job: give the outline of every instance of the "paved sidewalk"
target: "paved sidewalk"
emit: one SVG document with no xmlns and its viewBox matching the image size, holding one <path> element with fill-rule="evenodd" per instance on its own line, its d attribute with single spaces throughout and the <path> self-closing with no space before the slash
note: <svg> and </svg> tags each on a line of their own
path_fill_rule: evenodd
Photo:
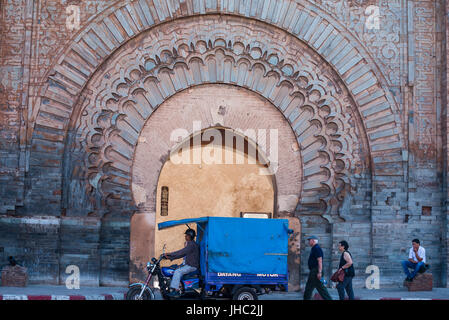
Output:
<svg viewBox="0 0 449 320">
<path fill-rule="evenodd" d="M 124 287 L 81 287 L 81 289 L 68 289 L 64 286 L 31 285 L 25 288 L 17 287 L 0 287 L 0 300 L 124 300 L 128 288 Z M 410 292 L 405 288 L 390 288 L 386 289 L 373 290 L 363 289 L 354 289 L 356 298 L 362 300 L 449 300 L 449 288 L 435 288 L 431 291 Z M 271 294 L 259 296 L 259 300 L 302 300 L 303 292 L 272 292 Z M 337 289 L 328 289 L 333 299 L 337 300 L 338 296 Z M 158 291 L 156 293 L 156 299 L 162 299 Z M 315 292 L 314 296 L 316 300 L 320 298 Z"/>
<path fill-rule="evenodd" d="M 414 292 L 410 292 L 405 288 L 386 288 L 384 289 L 373 290 L 365 289 L 354 289 L 355 297 L 358 300 L 449 300 L 449 288 L 435 288 L 431 291 Z M 303 300 L 303 292 L 290 292 L 286 293 L 282 292 L 273 292 L 268 295 L 264 295 L 259 297 L 260 300 Z M 328 291 L 334 300 L 338 300 L 339 298 L 337 290 L 328 288 Z M 316 300 L 322 300 L 315 290 L 312 298 Z"/>
<path fill-rule="evenodd" d="M 26 287 L 6 287 L 0 286 L 0 300 L 124 300 L 128 288 L 120 287 L 82 287 L 79 289 L 68 289 L 64 286 L 38 285 L 30 285 Z"/>
<path fill-rule="evenodd" d="M 25 288 L 19 287 L 0 287 L 0 300 L 124 300 L 128 288 L 124 287 L 82 287 L 79 289 L 68 289 L 64 286 L 36 285 L 31 285 Z M 434 288 L 433 291 L 423 292 L 410 292 L 405 288 L 387 288 L 378 290 L 358 289 L 354 289 L 356 298 L 362 300 L 449 300 L 449 288 Z M 302 300 L 303 296 L 302 292 L 273 292 L 267 295 L 258 296 L 260 300 Z M 328 289 L 333 299 L 338 300 L 338 294 L 336 289 Z M 156 299 L 162 299 L 158 290 L 156 293 Z M 315 290 L 314 299 L 320 299 Z"/>
</svg>

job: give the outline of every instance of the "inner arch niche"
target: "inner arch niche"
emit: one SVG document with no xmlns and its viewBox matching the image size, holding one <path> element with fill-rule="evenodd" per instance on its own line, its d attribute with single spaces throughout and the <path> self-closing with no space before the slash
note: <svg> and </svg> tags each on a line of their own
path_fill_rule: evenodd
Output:
<svg viewBox="0 0 449 320">
<path fill-rule="evenodd" d="M 275 209 L 275 185 L 274 176 L 269 168 L 269 163 L 262 151 L 254 142 L 230 129 L 219 127 L 212 127 L 190 136 L 173 151 L 170 158 L 164 164 L 158 179 L 155 220 L 156 224 L 167 221 L 208 216 L 227 217 L 243 217 L 250 215 L 258 214 L 267 218 L 274 218 L 277 213 Z M 159 256 L 162 252 L 163 245 L 166 245 L 166 251 L 171 252 L 183 247 L 185 241 L 184 236 L 185 225 L 165 230 L 155 230 L 155 257 Z M 196 229 L 195 224 L 191 224 L 192 228 Z"/>
</svg>

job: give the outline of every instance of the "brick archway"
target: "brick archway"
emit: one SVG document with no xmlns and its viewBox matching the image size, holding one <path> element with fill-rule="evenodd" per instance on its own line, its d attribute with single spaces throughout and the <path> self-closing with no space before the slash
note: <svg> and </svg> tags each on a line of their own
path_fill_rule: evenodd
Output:
<svg viewBox="0 0 449 320">
<path fill-rule="evenodd" d="M 241 25 L 241 18 L 228 17 L 223 30 L 219 28 L 221 17 L 203 17 L 203 26 L 195 28 L 196 23 L 184 21 L 183 26 L 165 25 L 169 29 L 178 29 L 178 33 L 184 34 L 173 47 L 171 36 L 161 40 L 157 35 L 158 29 L 141 37 L 151 48 L 156 43 L 160 50 L 149 54 L 141 50 L 136 51 L 134 42 L 128 43 L 109 61 L 114 67 L 98 72 L 92 77 L 73 114 L 69 131 L 73 135 L 65 160 L 72 172 L 68 172 L 66 194 L 85 194 L 86 185 L 77 185 L 87 174 L 93 196 L 83 196 L 83 202 L 70 203 L 69 197 L 64 205 L 69 211 L 68 215 L 80 215 L 95 211 L 102 216 L 107 211 L 108 194 L 97 188 L 105 179 L 101 171 L 115 170 L 107 160 L 102 160 L 101 169 L 98 163 L 104 155 L 117 150 L 114 146 L 116 133 L 126 142 L 121 151 L 122 160 L 117 160 L 115 168 L 125 172 L 130 170 L 126 158 L 132 157 L 132 149 L 143 122 L 164 99 L 186 88 L 204 83 L 227 83 L 248 88 L 270 100 L 281 111 L 297 133 L 302 151 L 306 157 L 303 210 L 326 215 L 328 219 L 338 216 L 338 208 L 345 192 L 350 185 L 348 172 L 366 170 L 371 165 L 359 159 L 370 155 L 363 122 L 359 118 L 357 107 L 349 93 L 331 68 L 307 47 L 292 38 L 286 47 L 282 37 L 288 35 L 278 29 L 276 38 L 268 45 L 257 46 L 243 43 L 236 37 L 227 39 L 220 36 L 229 24 Z M 126 201 L 122 206 L 131 208 L 127 200 L 131 200 L 130 193 L 120 186 L 110 186 L 122 195 L 122 199 L 115 201 L 113 193 L 110 202 Z M 266 33 L 264 24 L 255 24 L 246 30 L 246 37 L 250 39 L 258 33 Z M 73 176 L 73 169 L 70 164 L 78 161 L 84 162 L 89 172 L 76 171 L 77 176 Z M 217 34 L 215 38 L 207 36 L 209 29 L 205 25 L 212 26 Z M 59 110 L 52 122 L 64 115 L 62 109 L 54 109 Z M 364 155 L 353 148 L 365 145 Z M 287 53 L 287 47 L 295 48 L 295 54 Z M 88 203 L 86 208 L 77 208 L 80 203 Z M 37 144 L 46 144 L 39 137 Z M 52 90 L 60 90 L 57 85 Z"/>
<path fill-rule="evenodd" d="M 315 79 L 306 73 L 304 65 L 318 63 L 309 61 L 296 65 L 283 63 L 279 66 L 271 62 L 279 59 L 279 54 L 275 51 L 257 59 L 252 56 L 263 50 L 256 47 L 248 54 L 243 43 L 234 41 L 233 47 L 227 47 L 225 39 L 216 39 L 208 44 L 203 40 L 204 36 L 186 22 L 182 32 L 186 33 L 183 37 L 191 37 L 195 34 L 195 44 L 191 50 L 186 43 L 178 43 L 179 54 L 174 52 L 168 43 L 159 56 L 138 57 L 131 46 L 115 59 L 124 62 L 123 70 L 109 70 L 106 77 L 99 75 L 92 80 L 91 88 L 95 90 L 92 98 L 86 99 L 80 107 L 81 117 L 73 124 L 80 136 L 70 151 L 71 155 L 79 154 L 84 157 L 87 178 L 96 191 L 91 197 L 93 201 L 100 199 L 102 203 L 91 207 L 101 215 L 112 210 L 108 206 L 108 197 L 116 198 L 117 192 L 106 191 L 112 187 L 102 185 L 109 175 L 106 171 L 117 169 L 125 173 L 130 171 L 137 138 L 145 122 L 156 108 L 167 99 L 181 90 L 206 83 L 226 83 L 248 88 L 269 100 L 281 111 L 295 132 L 303 154 L 307 154 L 309 158 L 304 164 L 303 209 L 310 212 L 338 216 L 339 201 L 350 185 L 347 174 L 360 160 L 360 155 L 349 150 L 356 145 L 356 130 L 364 130 L 360 127 L 352 128 L 350 122 L 353 115 L 346 115 L 343 110 L 351 103 L 349 95 L 331 83 L 334 79 L 318 70 L 309 70 L 309 74 L 316 71 L 330 81 Z M 116 211 L 131 207 L 128 201 L 122 201 L 126 187 L 122 184 L 120 198 L 111 205 Z M 145 39 L 150 44 L 156 40 L 161 47 L 162 39 L 148 35 Z M 209 17 L 206 23 L 218 30 L 216 18 Z M 112 180 L 119 184 L 121 177 L 115 178 L 112 172 Z M 67 208 L 77 210 L 76 206 L 69 204 Z M 85 155 L 85 146 L 91 151 Z M 250 32 L 261 32 L 261 28 Z M 231 20 L 226 23 L 238 23 Z"/>
<path fill-rule="evenodd" d="M 90 95 L 86 85 L 104 65 L 112 54 L 119 54 L 117 50 L 130 45 L 139 46 L 139 38 L 146 31 L 168 21 L 175 22 L 184 17 L 194 16 L 200 18 L 216 13 L 243 17 L 244 25 L 251 26 L 254 22 L 263 21 L 267 27 L 286 31 L 280 40 L 297 40 L 303 43 L 313 55 L 319 56 L 341 82 L 349 91 L 349 96 L 353 98 L 360 117 L 359 121 L 367 132 L 365 138 L 369 149 L 368 156 L 371 161 L 372 173 L 380 176 L 390 174 L 393 167 L 397 175 L 403 176 L 403 144 L 396 105 L 383 77 L 362 44 L 334 19 L 311 3 L 290 1 L 280 3 L 256 2 L 235 6 L 230 2 L 209 1 L 160 3 L 143 0 L 119 6 L 115 5 L 106 10 L 81 31 L 56 62 L 53 68 L 48 74 L 48 81 L 42 88 L 40 107 L 36 108 L 35 121 L 27 135 L 32 136 L 30 162 L 30 170 L 48 176 L 46 183 L 50 186 L 47 195 L 38 190 L 38 186 L 33 180 L 28 188 L 33 200 L 25 204 L 30 212 L 35 208 L 44 208 L 50 211 L 61 210 L 60 202 L 65 200 L 61 195 L 60 188 L 62 177 L 58 173 L 64 161 L 60 150 L 64 147 L 67 135 L 70 136 L 69 121 L 78 118 L 78 108 L 73 107 L 82 103 L 84 98 Z M 210 39 L 217 38 L 217 34 L 209 30 L 204 40 L 207 46 Z M 278 57 L 276 62 L 276 57 L 269 57 L 274 64 L 280 66 L 285 62 Z M 247 43 L 249 50 L 261 43 L 256 37 L 254 43 Z M 154 54 L 161 51 L 162 47 L 156 46 Z M 292 66 L 286 66 L 284 72 L 289 73 Z M 252 53 L 258 57 L 260 48 Z M 281 50 L 281 58 L 286 52 Z"/>
</svg>

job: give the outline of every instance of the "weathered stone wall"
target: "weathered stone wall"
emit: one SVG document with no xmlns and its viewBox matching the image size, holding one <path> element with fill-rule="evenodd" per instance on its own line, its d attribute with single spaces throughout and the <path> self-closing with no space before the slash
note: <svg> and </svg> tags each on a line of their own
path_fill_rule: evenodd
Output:
<svg viewBox="0 0 449 320">
<path fill-rule="evenodd" d="M 128 284 L 129 262 L 129 221 L 111 220 L 100 220 L 96 218 L 79 218 L 36 216 L 24 218 L 25 217 L 0 217 L 0 261 L 7 262 L 8 256 L 14 256 L 20 265 L 25 266 L 28 270 L 30 284 L 65 284 L 68 277 L 72 273 L 67 270 L 68 266 L 74 265 L 78 267 L 80 272 L 80 285 L 92 286 L 105 285 L 124 285 Z"/>
<path fill-rule="evenodd" d="M 16 0 L 5 0 L 0 2 L 0 18 L 1 22 L 0 35 L 0 178 L 0 213 L 15 212 L 23 207 L 25 197 L 31 205 L 38 198 L 31 199 L 25 194 L 26 184 L 30 183 L 37 178 L 29 169 L 30 161 L 45 166 L 57 166 L 61 164 L 50 157 L 46 157 L 46 150 L 39 149 L 36 157 L 30 159 L 29 144 L 30 133 L 34 128 L 34 122 L 37 111 L 34 107 L 39 100 L 40 92 L 45 75 L 61 50 L 70 42 L 76 31 L 67 28 L 67 6 L 72 5 L 80 6 L 80 20 L 82 24 L 114 2 L 107 0 L 54 0 L 38 1 Z M 60 182 L 57 175 L 53 178 L 53 182 L 48 185 L 55 194 L 47 214 L 56 215 L 55 210 L 59 210 Z M 41 135 L 46 137 L 53 136 L 58 128 L 49 128 L 43 127 Z M 48 148 L 64 148 L 56 139 Z M 37 214 L 33 211 L 31 215 Z"/>
<path fill-rule="evenodd" d="M 130 219 L 107 219 L 102 219 L 100 231 L 99 248 L 100 266 L 100 273 L 97 275 L 99 279 L 99 285 L 106 286 L 121 286 L 129 284 L 130 262 Z"/>
<path fill-rule="evenodd" d="M 32 218 L 6 217 L 2 216 L 0 219 L 0 258 L 3 264 L 7 264 L 7 257 L 14 256 L 18 263 L 28 269 L 29 279 L 29 283 L 39 283 L 56 284 L 58 280 L 59 266 L 59 251 L 60 219 L 58 218 L 37 216 Z"/>
<path fill-rule="evenodd" d="M 24 63 L 23 59 L 24 53 L 23 45 L 25 41 L 25 8 L 22 2 L 18 3 L 17 11 L 2 0 L 0 4 L 1 13 L 0 46 L 0 154 L 0 212 L 5 213 L 8 211 L 14 212 L 16 204 L 20 205 L 23 201 L 24 171 L 23 164 L 23 154 L 20 153 L 19 142 L 21 137 L 20 130 L 23 124 L 21 117 L 25 108 L 22 103 Z M 22 162 L 19 164 L 21 158 Z"/>
<path fill-rule="evenodd" d="M 448 80 L 449 72 L 448 64 L 449 58 L 449 18 L 447 14 L 449 11 L 449 2 L 445 0 L 442 3 L 439 19 L 440 18 L 442 33 L 441 38 L 442 42 L 441 47 L 441 87 L 442 114 L 441 118 L 442 134 L 443 173 L 443 195 L 444 199 L 442 203 L 443 209 L 442 238 L 442 282 L 447 284 L 447 281 L 449 273 L 448 264 L 449 266 L 449 256 L 448 252 L 449 244 L 449 223 L 448 219 L 449 215 L 449 190 L 448 186 L 449 164 L 448 154 L 449 150 L 448 145 L 449 140 L 448 138 L 449 130 L 448 132 L 449 115 L 447 111 L 447 104 L 449 100 Z"/>
<path fill-rule="evenodd" d="M 119 203 L 126 198 L 126 192 L 116 186 L 110 186 L 123 195 L 123 199 L 94 197 L 96 202 L 83 207 L 91 199 L 85 191 L 85 186 L 76 179 L 82 172 L 71 171 L 77 155 L 64 157 L 78 133 L 74 125 L 81 118 L 80 111 L 93 93 L 82 88 L 109 67 L 107 58 L 125 49 L 143 51 L 138 35 L 163 23 L 176 25 L 182 17 L 221 13 L 242 17 L 236 30 L 243 30 L 240 42 L 268 51 L 281 42 L 287 49 L 298 38 L 326 64 L 340 87 L 347 88 L 360 115 L 350 121 L 364 129 L 359 134 L 360 146 L 369 146 L 367 155 L 361 152 L 370 168 L 355 168 L 348 176 L 354 191 L 345 195 L 335 220 L 323 217 L 321 212 L 304 211 L 305 205 L 298 205 L 296 212 L 302 223 L 301 258 L 302 274 L 305 275 L 308 250 L 304 244 L 306 235 L 317 234 L 325 252 L 325 270 L 328 275 L 338 262 L 336 243 L 343 238 L 349 241 L 356 264 L 357 284 L 363 285 L 366 266 L 374 264 L 381 268 L 381 285 L 400 284 L 402 278 L 399 261 L 406 258 L 411 238 L 419 237 L 427 251 L 436 285 L 447 285 L 448 265 L 448 117 L 447 113 L 448 4 L 443 0 L 352 1 L 348 0 L 284 1 L 203 0 L 165 1 L 50 0 L 44 1 L 6 0 L 0 2 L 0 257 L 3 262 L 10 255 L 17 256 L 29 270 L 31 283 L 63 283 L 66 264 L 79 264 L 85 284 L 116 284 L 126 280 L 129 254 L 129 216 L 107 210 L 116 221 L 104 220 L 95 208 L 105 203 Z M 246 29 L 255 29 L 260 20 L 278 39 L 260 38 Z M 72 11 L 66 11 L 69 5 L 79 6 L 80 26 L 70 29 Z M 366 9 L 371 5 L 379 6 L 380 28 L 369 28 L 373 12 Z M 372 100 L 374 83 L 386 91 L 385 97 Z M 197 33 L 212 34 L 200 20 Z M 173 40 L 161 32 L 161 39 L 170 44 Z M 104 75 L 124 79 L 116 69 L 116 74 Z M 72 199 L 68 190 L 78 190 Z M 291 54 L 281 50 L 277 54 Z"/>
</svg>

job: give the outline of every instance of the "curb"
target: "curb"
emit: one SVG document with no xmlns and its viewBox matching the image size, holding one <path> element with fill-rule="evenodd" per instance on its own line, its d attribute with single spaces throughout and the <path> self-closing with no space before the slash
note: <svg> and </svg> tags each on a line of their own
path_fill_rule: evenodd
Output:
<svg viewBox="0 0 449 320">
<path fill-rule="evenodd" d="M 367 299 L 362 299 L 365 300 L 371 300 L 376 301 L 380 300 L 384 301 L 395 300 L 439 300 L 448 301 L 449 299 L 433 298 L 410 298 L 390 297 L 379 297 L 381 298 Z M 314 297 L 313 295 L 313 300 L 323 300 L 319 293 L 315 293 Z M 356 296 L 355 299 L 356 300 L 362 300 L 361 298 Z M 348 300 L 347 296 L 344 300 Z M 338 297 L 335 299 L 338 300 Z"/>
<path fill-rule="evenodd" d="M 108 294 L 86 295 L 26 295 L 8 294 L 0 295 L 0 300 L 125 300 L 127 294 Z"/>
<path fill-rule="evenodd" d="M 449 299 L 445 299 L 431 298 L 399 298 L 383 297 L 375 300 L 440 300 L 445 301 L 449 300 Z"/>
<path fill-rule="evenodd" d="M 121 294 L 119 293 L 117 294 L 108 294 L 86 295 L 26 295 L 10 294 L 0 295 L 0 301 L 3 300 L 126 300 L 126 293 Z M 381 298 L 369 299 L 366 300 L 381 300 L 385 301 L 410 300 L 432 300 L 434 301 L 439 300 L 444 301 L 448 301 L 449 299 L 427 298 L 410 298 L 388 297 L 379 297 Z M 314 294 L 313 300 L 324 300 L 318 294 Z M 359 297 L 355 297 L 355 300 L 363 300 Z"/>
</svg>

